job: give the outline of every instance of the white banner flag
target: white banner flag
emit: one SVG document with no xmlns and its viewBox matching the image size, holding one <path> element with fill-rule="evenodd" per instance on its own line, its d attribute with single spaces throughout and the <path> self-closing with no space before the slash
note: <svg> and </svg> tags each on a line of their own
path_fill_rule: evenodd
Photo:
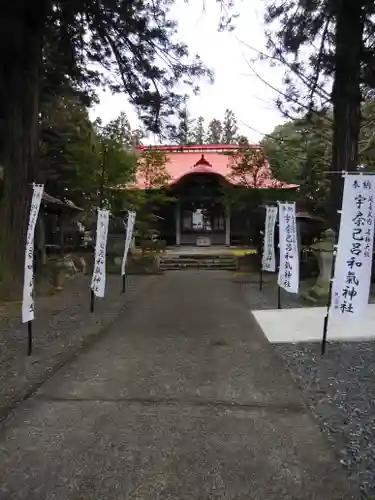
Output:
<svg viewBox="0 0 375 500">
<path fill-rule="evenodd" d="M 108 233 L 109 217 L 109 210 L 98 210 L 96 237 L 95 258 L 94 268 L 92 278 L 91 287 L 96 297 L 104 297 L 106 280 L 106 250 Z"/>
<path fill-rule="evenodd" d="M 279 237 L 280 259 L 278 281 L 278 285 L 291 293 L 298 293 L 299 287 L 299 261 L 297 235 L 296 212 L 295 203 L 279 203 Z"/>
<path fill-rule="evenodd" d="M 262 270 L 270 272 L 275 272 L 276 268 L 275 249 L 275 243 L 274 239 L 275 233 L 275 226 L 278 208 L 271 206 L 266 206 L 266 211 L 265 226 L 263 247 L 262 266 Z"/>
<path fill-rule="evenodd" d="M 127 257 L 131 243 L 132 239 L 135 222 L 136 212 L 132 211 L 128 211 L 128 215 L 126 228 L 126 232 L 125 245 L 124 252 L 121 269 L 121 275 L 123 276 L 125 273 L 125 269 Z"/>
<path fill-rule="evenodd" d="M 347 174 L 345 177 L 340 228 L 334 276 L 332 287 L 332 296 L 330 314 L 350 317 L 362 314 L 368 305 L 371 280 L 373 241 L 374 236 L 375 184 L 375 178 L 370 175 Z"/>
<path fill-rule="evenodd" d="M 22 303 L 22 323 L 34 320 L 34 300 L 33 296 L 34 278 L 33 268 L 34 264 L 34 240 L 35 228 L 41 203 L 43 194 L 44 186 L 39 184 L 33 184 L 33 194 L 30 208 L 25 250 L 24 273 L 23 298 Z"/>
</svg>

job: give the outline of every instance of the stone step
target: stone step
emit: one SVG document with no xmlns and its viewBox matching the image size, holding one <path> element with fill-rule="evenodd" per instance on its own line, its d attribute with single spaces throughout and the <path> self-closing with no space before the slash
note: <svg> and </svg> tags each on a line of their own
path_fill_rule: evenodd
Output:
<svg viewBox="0 0 375 500">
<path fill-rule="evenodd" d="M 232 265 L 236 265 L 236 261 L 234 260 L 226 260 L 208 259 L 204 261 L 184 260 L 177 261 L 171 260 L 166 261 L 160 260 L 160 264 L 167 265 L 207 265 L 211 264 Z"/>
<path fill-rule="evenodd" d="M 182 271 L 188 269 L 200 269 L 198 270 L 212 269 L 226 271 L 234 271 L 238 268 L 235 266 L 219 266 L 214 264 L 210 266 L 160 266 L 160 270 L 163 271 Z"/>
<path fill-rule="evenodd" d="M 235 259 L 235 257 L 231 254 L 209 254 L 205 253 L 207 254 L 192 254 L 170 255 L 165 255 L 160 257 L 160 259 L 177 260 L 185 259 L 194 260 L 218 259 Z"/>
<path fill-rule="evenodd" d="M 207 258 L 207 255 L 205 259 L 181 258 L 164 258 L 160 259 L 160 270 L 195 269 L 217 269 L 234 270 L 237 268 L 236 259 L 232 257 L 228 258 Z"/>
<path fill-rule="evenodd" d="M 231 264 L 236 265 L 236 260 L 234 259 L 207 259 L 203 260 L 185 259 L 180 259 L 176 260 L 170 259 L 161 259 L 160 264 L 170 265 L 173 264 L 178 264 L 176 265 L 184 264 L 190 264 L 199 265 L 212 264 L 214 263 L 226 265 L 228 264 L 233 265 Z"/>
<path fill-rule="evenodd" d="M 160 256 L 160 262 L 159 266 L 161 270 L 172 270 L 195 269 L 211 269 L 234 270 L 237 268 L 237 259 L 232 253 L 220 254 L 209 254 L 201 252 L 203 253 L 197 253 L 174 255 L 166 255 Z"/>
</svg>

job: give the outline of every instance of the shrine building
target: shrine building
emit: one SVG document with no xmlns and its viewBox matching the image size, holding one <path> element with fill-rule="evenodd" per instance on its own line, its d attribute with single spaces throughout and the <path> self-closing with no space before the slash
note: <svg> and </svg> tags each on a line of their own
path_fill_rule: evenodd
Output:
<svg viewBox="0 0 375 500">
<path fill-rule="evenodd" d="M 226 246 L 247 244 L 252 233 L 259 231 L 249 219 L 249 215 L 239 207 L 229 208 L 223 199 L 223 190 L 227 187 L 239 189 L 263 190 L 263 200 L 267 201 L 267 191 L 282 190 L 285 198 L 285 190 L 295 191 L 298 185 L 288 185 L 273 178 L 270 167 L 267 161 L 259 167 L 254 167 L 254 171 L 245 180 L 242 176 L 234 177 L 231 165 L 237 154 L 241 154 L 241 146 L 224 144 L 205 144 L 203 145 L 172 145 L 152 146 L 153 150 L 164 152 L 167 159 L 166 168 L 169 178 L 165 189 L 174 200 L 161 208 L 159 215 L 160 219 L 159 230 L 161 239 L 165 240 L 168 246 L 210 246 L 217 245 Z M 138 176 L 136 183 L 138 189 L 145 189 L 145 181 Z M 150 146 L 136 146 L 139 153 Z M 259 146 L 245 146 L 260 150 Z"/>
</svg>

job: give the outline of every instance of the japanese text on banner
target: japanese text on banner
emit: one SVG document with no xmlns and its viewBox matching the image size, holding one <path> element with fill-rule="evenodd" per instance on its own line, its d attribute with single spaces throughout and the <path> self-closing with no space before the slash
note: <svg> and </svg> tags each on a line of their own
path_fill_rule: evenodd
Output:
<svg viewBox="0 0 375 500">
<path fill-rule="evenodd" d="M 106 280 L 106 250 L 108 233 L 109 217 L 109 210 L 98 210 L 97 228 L 96 235 L 95 260 L 93 273 L 92 277 L 91 288 L 97 297 L 104 297 Z"/>
<path fill-rule="evenodd" d="M 262 266 L 262 270 L 270 272 L 274 272 L 276 269 L 275 246 L 274 238 L 275 234 L 275 226 L 277 215 L 277 207 L 266 206 L 266 211 L 265 226 L 263 247 Z"/>
<path fill-rule="evenodd" d="M 26 238 L 25 252 L 24 271 L 23 300 L 22 298 L 22 323 L 34 320 L 34 300 L 33 296 L 34 280 L 33 265 L 34 267 L 34 240 L 35 228 L 38 216 L 43 195 L 44 185 L 34 184 L 33 187 L 33 193 L 29 215 L 29 220 Z"/>
<path fill-rule="evenodd" d="M 340 228 L 332 291 L 332 298 L 330 310 L 330 314 L 350 317 L 362 314 L 367 307 L 369 296 L 371 280 L 373 241 L 374 236 L 375 186 L 375 177 L 368 175 L 347 174 L 345 178 Z"/>
<path fill-rule="evenodd" d="M 126 227 L 126 232 L 125 245 L 124 252 L 121 269 L 121 275 L 123 276 L 125 273 L 125 269 L 127 257 L 132 239 L 135 222 L 136 212 L 132 211 L 128 211 L 128 215 Z"/>
<path fill-rule="evenodd" d="M 298 293 L 299 287 L 299 261 L 297 237 L 296 212 L 295 203 L 279 203 L 279 233 L 280 259 L 278 281 L 278 285 L 290 293 Z"/>
</svg>

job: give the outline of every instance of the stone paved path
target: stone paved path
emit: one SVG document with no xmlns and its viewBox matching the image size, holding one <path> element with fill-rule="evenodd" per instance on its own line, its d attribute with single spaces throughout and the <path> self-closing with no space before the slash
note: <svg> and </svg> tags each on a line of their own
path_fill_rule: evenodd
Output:
<svg viewBox="0 0 375 500">
<path fill-rule="evenodd" d="M 55 500 L 144 500 L 204 500 L 208 499 L 265 500 L 345 500 L 356 498 L 340 465 L 303 404 L 300 395 L 280 361 L 266 341 L 249 312 L 239 284 L 233 283 L 228 272 L 184 271 L 163 275 L 154 286 L 120 316 L 114 325 L 92 346 L 63 368 L 31 398 L 22 404 L 0 432 L 0 499 Z"/>
</svg>

